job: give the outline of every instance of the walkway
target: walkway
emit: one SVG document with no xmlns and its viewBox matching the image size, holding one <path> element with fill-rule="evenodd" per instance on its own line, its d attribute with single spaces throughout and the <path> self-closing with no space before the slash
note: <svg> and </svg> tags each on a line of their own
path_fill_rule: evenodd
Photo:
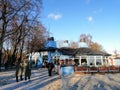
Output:
<svg viewBox="0 0 120 90">
<path fill-rule="evenodd" d="M 120 73 L 108 74 L 74 74 L 70 76 L 66 77 L 64 77 L 60 78 L 58 75 L 54 74 L 50 77 L 49 75 L 48 77 L 48 73 L 46 69 L 41 69 L 39 70 L 35 69 L 37 70 L 32 70 L 32 73 L 31 80 L 25 81 L 25 80 L 18 82 L 15 81 L 15 71 L 4 72 L 0 72 L 0 90 L 120 90 Z"/>
</svg>

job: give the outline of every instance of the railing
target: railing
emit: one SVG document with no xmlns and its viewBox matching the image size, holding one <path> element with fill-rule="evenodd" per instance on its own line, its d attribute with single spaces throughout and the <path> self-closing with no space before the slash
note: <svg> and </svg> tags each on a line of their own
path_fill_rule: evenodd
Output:
<svg viewBox="0 0 120 90">
<path fill-rule="evenodd" d="M 109 72 L 109 71 L 108 67 L 104 66 L 101 66 L 97 69 L 99 69 L 99 72 Z"/>
<path fill-rule="evenodd" d="M 75 67 L 75 71 L 86 72 L 90 71 L 89 70 L 89 68 L 84 66 L 82 67 Z"/>
<path fill-rule="evenodd" d="M 109 68 L 109 72 L 120 72 L 120 67 L 114 66 L 109 66 L 111 67 L 107 67 Z"/>
<path fill-rule="evenodd" d="M 120 72 L 120 66 L 101 66 L 97 67 L 93 66 L 92 67 L 84 66 L 75 66 L 75 72 L 91 72 L 89 73 L 94 72 L 104 72 L 108 73 L 115 72 Z"/>
</svg>

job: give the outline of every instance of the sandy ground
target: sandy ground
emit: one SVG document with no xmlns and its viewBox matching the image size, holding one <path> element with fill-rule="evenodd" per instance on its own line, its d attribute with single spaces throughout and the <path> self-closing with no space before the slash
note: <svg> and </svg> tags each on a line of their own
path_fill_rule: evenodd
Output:
<svg viewBox="0 0 120 90">
<path fill-rule="evenodd" d="M 63 81 L 67 82 L 62 86 L 66 86 L 62 89 L 67 90 L 65 89 L 70 90 L 120 90 L 120 74 L 103 74 L 105 75 L 99 74 L 91 74 L 93 75 L 89 74 L 85 74 L 87 75 L 74 75 L 70 77 L 63 79 Z M 66 84 L 68 85 L 65 85 Z"/>
<path fill-rule="evenodd" d="M 63 77 L 60 78 L 60 76 L 56 74 L 54 74 L 50 77 L 49 78 L 48 73 L 46 69 L 42 69 L 38 70 L 32 70 L 32 74 L 30 82 L 29 80 L 25 81 L 25 80 L 17 82 L 15 80 L 15 71 L 4 72 L 0 72 L 0 90 L 120 90 L 120 73 L 112 74 L 82 74 L 75 74 Z"/>
</svg>

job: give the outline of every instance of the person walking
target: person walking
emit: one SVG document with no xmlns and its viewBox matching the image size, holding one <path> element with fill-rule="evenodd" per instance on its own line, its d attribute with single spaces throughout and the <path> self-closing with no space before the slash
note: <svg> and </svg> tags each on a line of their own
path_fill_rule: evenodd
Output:
<svg viewBox="0 0 120 90">
<path fill-rule="evenodd" d="M 51 76 L 52 76 L 52 69 L 54 68 L 54 64 L 51 62 L 50 61 L 47 65 L 48 71 L 48 75 Z"/>
<path fill-rule="evenodd" d="M 23 80 L 22 76 L 23 72 L 23 64 L 20 59 L 19 59 L 16 65 L 16 82 L 19 82 L 19 76 L 21 81 Z"/>
<path fill-rule="evenodd" d="M 31 64 L 28 60 L 24 60 L 24 72 L 25 80 L 29 79 L 30 81 L 31 71 Z"/>
</svg>

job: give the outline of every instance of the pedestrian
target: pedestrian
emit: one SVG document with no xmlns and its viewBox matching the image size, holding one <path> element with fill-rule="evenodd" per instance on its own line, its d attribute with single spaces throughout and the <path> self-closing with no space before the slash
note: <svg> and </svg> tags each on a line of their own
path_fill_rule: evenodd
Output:
<svg viewBox="0 0 120 90">
<path fill-rule="evenodd" d="M 44 68 L 47 68 L 47 64 L 48 64 L 45 60 L 44 64 Z"/>
<path fill-rule="evenodd" d="M 30 81 L 31 71 L 31 65 L 30 61 L 26 60 L 24 60 L 24 72 L 25 80 L 29 79 Z"/>
<path fill-rule="evenodd" d="M 51 62 L 50 61 L 47 65 L 48 71 L 48 75 L 51 76 L 52 76 L 52 69 L 54 68 L 54 64 Z"/>
<path fill-rule="evenodd" d="M 21 81 L 23 80 L 22 76 L 23 72 L 23 64 L 20 59 L 19 59 L 16 65 L 16 82 L 19 82 L 19 76 Z"/>
<path fill-rule="evenodd" d="M 8 70 L 8 62 L 9 61 L 5 62 L 4 67 L 5 65 L 5 70 Z"/>
</svg>

